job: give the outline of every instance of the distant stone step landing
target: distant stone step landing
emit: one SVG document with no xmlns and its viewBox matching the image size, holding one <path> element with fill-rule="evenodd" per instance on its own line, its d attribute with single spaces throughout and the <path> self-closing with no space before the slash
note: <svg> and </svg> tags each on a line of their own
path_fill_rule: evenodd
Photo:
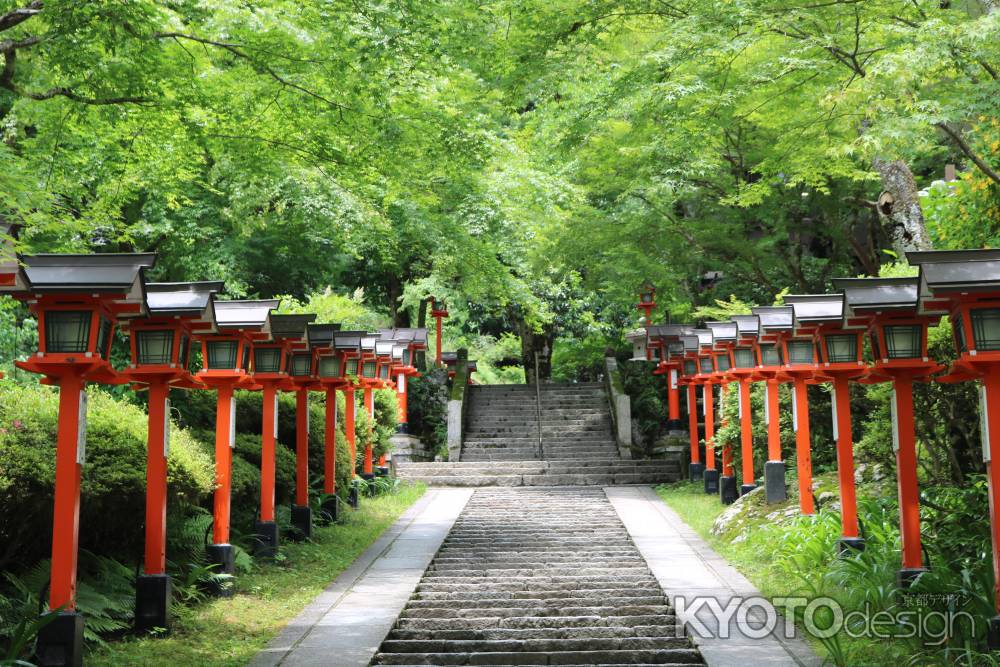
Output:
<svg viewBox="0 0 1000 667">
<path fill-rule="evenodd" d="M 601 383 L 543 384 L 540 389 L 540 408 L 535 386 L 525 385 L 480 385 L 470 387 L 460 462 L 434 463 L 400 463 L 396 472 L 401 478 L 421 481 L 438 486 L 520 486 L 654 484 L 678 479 L 680 471 L 677 461 L 639 461 L 621 457 L 615 438 L 609 399 Z"/>
</svg>

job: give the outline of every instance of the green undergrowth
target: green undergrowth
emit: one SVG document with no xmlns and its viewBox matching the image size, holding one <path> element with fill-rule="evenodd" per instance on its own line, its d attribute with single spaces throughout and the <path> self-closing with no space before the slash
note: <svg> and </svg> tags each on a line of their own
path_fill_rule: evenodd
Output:
<svg viewBox="0 0 1000 667">
<path fill-rule="evenodd" d="M 683 483 L 657 487 L 658 495 L 717 552 L 755 584 L 766 598 L 830 598 L 842 607 L 845 621 L 840 632 L 824 638 L 802 632 L 828 664 L 858 667 L 889 665 L 998 665 L 997 654 L 984 653 L 985 621 L 993 615 L 989 547 L 974 530 L 978 523 L 961 509 L 978 505 L 980 491 L 978 482 L 960 493 L 953 490 L 930 490 L 922 499 L 923 542 L 932 568 L 917 580 L 908 596 L 901 593 L 894 580 L 901 563 L 897 505 L 891 489 L 860 487 L 858 512 L 867 549 L 846 558 L 836 558 L 836 545 L 841 533 L 839 508 L 834 495 L 823 491 L 815 516 L 800 516 L 796 497 L 782 504 L 764 505 L 762 489 L 743 498 L 729 509 L 721 504 L 717 495 L 704 494 L 702 484 Z M 908 637 L 904 625 L 911 618 L 923 625 L 921 636 Z M 814 627 L 829 628 L 832 616 L 820 615 Z M 819 489 L 832 485 L 832 474 L 817 478 Z M 873 633 L 871 620 L 878 614 L 886 623 Z M 942 615 L 950 613 L 958 620 L 945 621 Z M 796 624 L 802 629 L 804 620 L 796 613 Z"/>
<path fill-rule="evenodd" d="M 409 507 L 425 492 L 424 485 L 400 485 L 397 493 L 362 499 L 361 508 L 354 512 L 345 507 L 343 523 L 317 528 L 311 541 L 284 544 L 274 564 L 256 564 L 251 572 L 237 577 L 234 597 L 227 599 L 213 599 L 194 606 L 176 606 L 172 633 L 166 637 L 128 638 L 97 649 L 87 656 L 86 663 L 94 667 L 198 665 L 202 667 L 232 667 L 244 665 L 318 594 L 368 547 Z"/>
</svg>

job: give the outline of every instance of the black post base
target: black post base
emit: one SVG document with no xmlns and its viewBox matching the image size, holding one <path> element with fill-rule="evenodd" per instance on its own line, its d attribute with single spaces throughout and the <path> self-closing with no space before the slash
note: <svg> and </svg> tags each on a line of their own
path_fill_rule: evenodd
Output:
<svg viewBox="0 0 1000 667">
<path fill-rule="evenodd" d="M 679 432 L 684 431 L 684 425 L 682 420 L 678 419 L 674 420 L 667 420 L 667 430 L 670 431 Z"/>
<path fill-rule="evenodd" d="M 928 568 L 902 568 L 897 573 L 896 581 L 898 588 L 904 591 L 909 589 L 920 575 L 928 571 Z"/>
<path fill-rule="evenodd" d="M 389 466 L 381 466 L 376 468 L 376 473 L 375 473 L 377 477 L 387 477 L 389 474 Z"/>
<path fill-rule="evenodd" d="M 992 617 L 988 622 L 987 643 L 989 650 L 1000 650 L 1000 615 Z"/>
<path fill-rule="evenodd" d="M 722 476 L 720 479 L 720 485 L 719 492 L 721 502 L 726 505 L 730 505 L 736 501 L 738 497 L 737 492 L 737 481 L 735 476 Z"/>
<path fill-rule="evenodd" d="M 408 434 L 408 423 L 402 422 L 401 423 L 397 423 L 396 428 L 396 434 Z"/>
<path fill-rule="evenodd" d="M 360 484 L 357 480 L 353 480 L 349 492 L 348 499 L 348 503 L 353 509 L 357 509 L 359 507 L 360 491 Z"/>
<path fill-rule="evenodd" d="M 59 612 L 57 616 L 40 630 L 37 637 L 34 660 L 42 667 L 82 667 L 83 661 L 84 639 L 84 619 L 82 614 L 75 612 Z"/>
<path fill-rule="evenodd" d="M 765 466 L 765 503 L 772 504 L 783 502 L 787 500 L 787 490 L 785 480 L 785 463 L 782 461 L 766 461 Z"/>
<path fill-rule="evenodd" d="M 306 506 L 292 505 L 291 512 L 291 524 L 296 530 L 292 532 L 294 536 L 301 539 L 307 539 L 311 538 L 313 525 L 312 518 L 312 507 Z"/>
<path fill-rule="evenodd" d="M 714 469 L 706 469 L 703 474 L 704 490 L 705 494 L 715 494 L 719 492 L 719 478 L 720 474 L 718 470 Z"/>
<path fill-rule="evenodd" d="M 170 624 L 171 580 L 170 575 L 162 574 L 155 575 L 141 575 L 136 578 L 135 629 L 137 633 L 144 633 L 156 631 L 169 631 Z"/>
<path fill-rule="evenodd" d="M 848 557 L 854 554 L 864 551 L 865 547 L 865 539 L 858 537 L 841 537 L 837 543 L 837 551 L 838 557 L 843 558 Z"/>
<path fill-rule="evenodd" d="M 208 562 L 217 566 L 214 571 L 215 574 L 233 575 L 235 571 L 235 548 L 230 544 L 214 544 L 206 546 Z M 233 593 L 233 583 L 230 578 L 225 581 L 209 583 L 208 589 L 211 594 L 220 597 L 231 597 Z"/>
<path fill-rule="evenodd" d="M 321 502 L 320 519 L 323 523 L 335 523 L 338 521 L 339 507 L 339 501 L 337 495 L 331 495 Z"/>
<path fill-rule="evenodd" d="M 253 545 L 253 553 L 255 557 L 272 559 L 277 553 L 279 541 L 279 533 L 277 524 L 273 521 L 257 521 L 255 524 L 255 533 Z"/>
<path fill-rule="evenodd" d="M 746 495 L 758 487 L 756 484 L 742 484 L 740 488 L 740 496 Z"/>
<path fill-rule="evenodd" d="M 690 480 L 693 482 L 697 482 L 703 480 L 703 475 L 705 471 L 705 464 L 700 462 L 698 463 L 690 463 L 689 466 Z"/>
</svg>

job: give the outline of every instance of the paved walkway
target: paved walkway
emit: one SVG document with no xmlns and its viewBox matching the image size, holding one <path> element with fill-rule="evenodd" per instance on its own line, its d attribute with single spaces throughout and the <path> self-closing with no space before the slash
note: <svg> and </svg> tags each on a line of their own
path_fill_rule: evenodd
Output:
<svg viewBox="0 0 1000 667">
<path fill-rule="evenodd" d="M 727 632 L 719 632 L 720 624 L 707 603 L 698 607 L 697 597 L 714 598 L 723 609 L 734 598 L 759 598 L 761 594 L 758 589 L 720 556 L 648 487 L 606 487 L 605 491 L 637 547 L 667 595 L 679 618 L 687 627 L 691 636 L 709 667 L 769 667 L 818 666 L 824 663 L 802 639 L 785 639 L 785 627 L 779 615 L 774 633 L 756 639 L 754 629 L 764 627 L 763 614 L 756 608 L 750 613 L 748 626 L 741 626 L 736 613 L 732 614 Z M 703 638 L 695 629 L 701 624 L 711 633 Z"/>
<path fill-rule="evenodd" d="M 322 665 L 340 667 L 367 667 L 393 626 L 473 493 L 469 489 L 431 489 L 298 617 L 250 664 L 254 667 Z M 707 605 L 692 613 L 690 606 L 699 595 L 713 598 L 723 607 L 734 597 L 760 596 L 759 592 L 691 530 L 649 487 L 605 487 L 604 492 L 642 557 L 674 607 L 709 667 L 814 667 L 823 663 L 802 640 L 780 638 L 783 628 L 781 623 L 773 634 L 757 640 L 749 636 L 762 617 L 751 611 L 749 633 L 732 619 L 728 638 L 721 637 Z M 702 637 L 696 632 L 699 621 L 710 629 L 710 636 Z"/>
<path fill-rule="evenodd" d="M 291 666 L 366 667 L 411 596 L 424 572 L 471 496 L 473 491 L 462 489 L 430 489 L 295 619 L 250 663 L 252 667 Z"/>
</svg>

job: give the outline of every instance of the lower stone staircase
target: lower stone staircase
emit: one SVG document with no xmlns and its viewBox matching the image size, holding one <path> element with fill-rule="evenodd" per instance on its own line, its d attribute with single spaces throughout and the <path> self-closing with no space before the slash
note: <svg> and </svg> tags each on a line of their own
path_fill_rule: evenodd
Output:
<svg viewBox="0 0 1000 667">
<path fill-rule="evenodd" d="M 631 460 L 620 457 L 614 434 L 609 402 L 604 386 L 598 383 L 549 384 L 540 386 L 540 406 L 534 385 L 475 385 L 468 390 L 468 408 L 460 461 L 443 463 L 397 463 L 396 474 L 401 478 L 437 486 L 522 486 L 653 484 L 679 480 L 681 470 L 678 460 Z"/>
<path fill-rule="evenodd" d="M 546 489 L 480 489 L 472 496 L 374 660 L 374 665 L 607 665 L 704 665 L 702 657 L 687 638 L 678 635 L 673 610 L 602 490 L 582 488 L 550 488 Z"/>
</svg>

